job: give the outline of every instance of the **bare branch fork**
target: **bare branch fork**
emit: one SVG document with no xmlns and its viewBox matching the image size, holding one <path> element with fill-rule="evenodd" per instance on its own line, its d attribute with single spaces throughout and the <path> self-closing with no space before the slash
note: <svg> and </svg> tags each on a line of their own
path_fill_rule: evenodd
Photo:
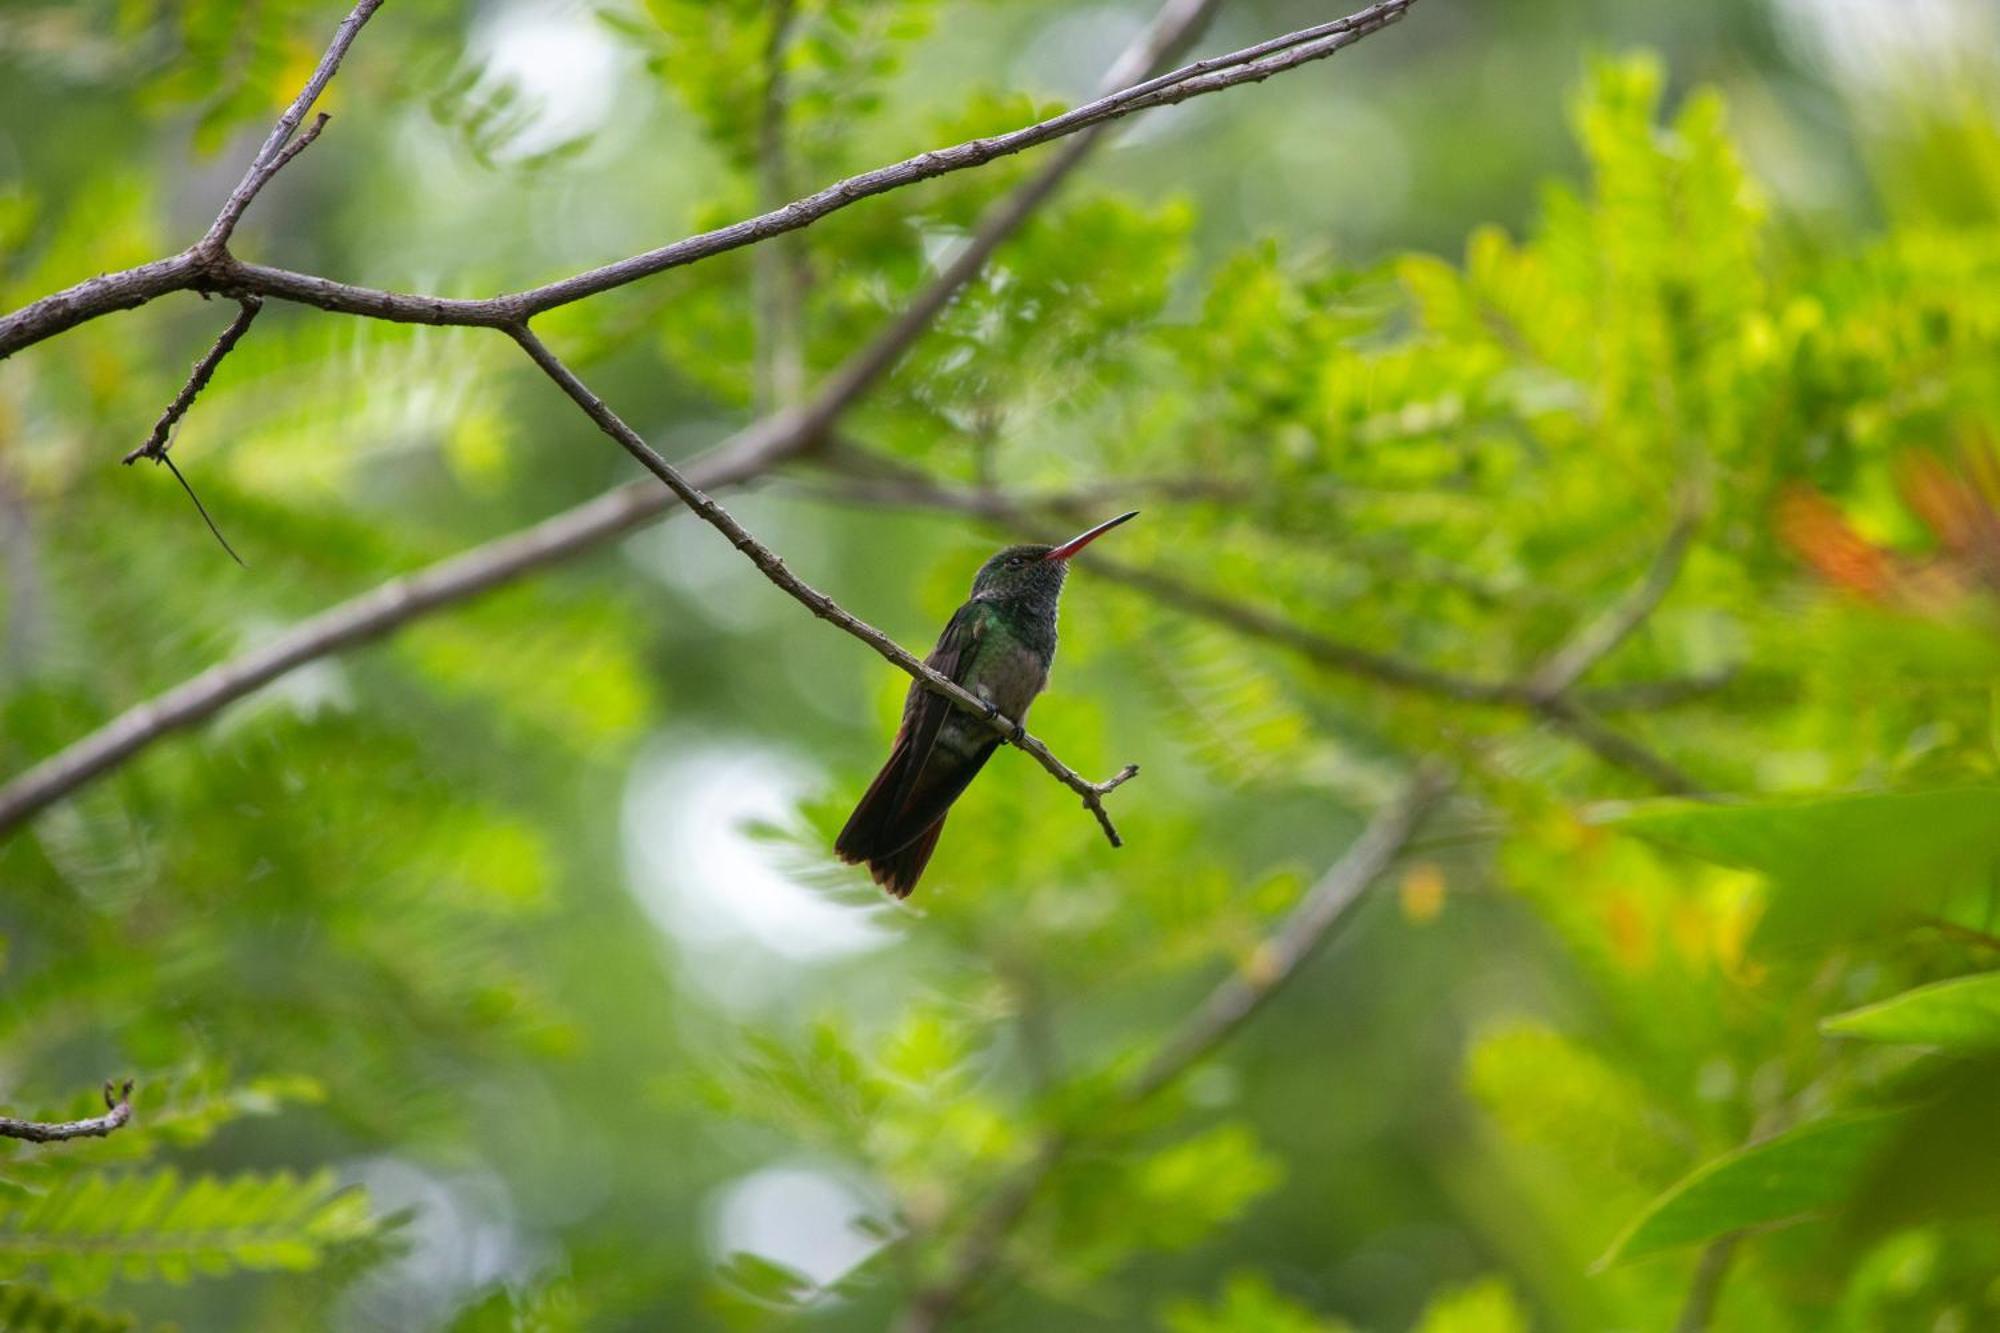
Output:
<svg viewBox="0 0 2000 1333">
<path fill-rule="evenodd" d="M 39 1143 L 56 1142 L 88 1137 L 106 1137 L 129 1122 L 132 1112 L 130 1100 L 134 1081 L 127 1079 L 119 1085 L 107 1080 L 102 1089 L 107 1112 L 99 1116 L 71 1122 L 42 1122 L 0 1117 L 0 1137 Z"/>
<path fill-rule="evenodd" d="M 162 738 L 198 724 L 240 699 L 313 660 L 386 636 L 413 620 L 462 603 L 608 543 L 665 515 L 673 502 L 669 493 L 649 481 L 624 484 L 548 519 L 389 581 L 294 624 L 275 638 L 145 700 L 0 787 L 0 835 L 12 830 L 48 806 L 113 770 Z M 829 376 L 805 407 L 760 418 L 689 467 L 688 479 L 706 491 L 748 481 L 812 447 L 834 422 L 888 372 L 956 293 L 1075 169 L 1109 126 L 1101 123 L 1079 134 L 985 215 L 967 246 L 894 320 Z M 1173 56 L 1210 16 L 1218 0 L 1167 0 L 1152 24 L 1107 73 L 1106 85 L 1122 85 Z M 158 280 L 141 274 L 140 287 Z"/>
<path fill-rule="evenodd" d="M 774 551 L 756 540 L 735 518 L 693 484 L 626 424 L 523 324 L 506 330 L 526 353 L 595 424 L 658 478 L 696 515 L 717 529 L 770 580 L 813 613 L 855 637 L 928 688 L 976 715 L 984 716 L 1000 737 L 1028 754 L 1079 796 L 1098 822 L 1114 848 L 1123 844 L 1103 804 L 1104 796 L 1138 774 L 1137 765 L 1129 765 L 1105 782 L 1093 783 L 1065 765 L 1018 721 L 1000 715 L 992 706 L 914 656 L 886 634 L 842 608 L 833 599 L 797 578 Z"/>
</svg>

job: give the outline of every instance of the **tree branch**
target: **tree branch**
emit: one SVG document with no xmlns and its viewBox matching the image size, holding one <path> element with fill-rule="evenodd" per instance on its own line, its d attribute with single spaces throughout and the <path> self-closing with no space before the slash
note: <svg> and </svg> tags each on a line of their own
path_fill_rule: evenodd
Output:
<svg viewBox="0 0 2000 1333">
<path fill-rule="evenodd" d="M 51 295 L 0 318 L 0 358 L 114 311 L 136 307 L 171 292 L 201 288 L 205 274 L 236 266 L 226 249 L 236 224 L 270 179 L 315 139 L 328 121 L 323 113 L 294 143 L 291 136 L 335 73 L 360 30 L 379 7 L 383 0 L 360 0 L 341 24 L 304 87 L 280 118 L 204 236 L 185 252 L 124 271 L 94 277 Z M 246 286 L 240 294 L 255 295 Z"/>
<path fill-rule="evenodd" d="M 986 721 L 1004 740 L 1029 754 L 1059 781 L 1078 794 L 1099 823 L 1113 848 L 1123 844 L 1103 804 L 1104 797 L 1137 774 L 1138 766 L 1130 764 L 1105 782 L 1091 782 L 1064 764 L 1017 720 L 1001 716 L 985 701 L 922 661 L 880 630 L 851 613 L 792 573 L 780 558 L 634 432 L 529 329 L 518 324 L 506 330 L 526 353 L 604 433 L 656 476 L 699 517 L 719 531 L 771 581 L 814 614 L 850 634 L 933 691 Z"/>
<path fill-rule="evenodd" d="M 72 1122 L 40 1122 L 0 1117 L 0 1137 L 39 1143 L 55 1142 L 87 1137 L 106 1137 L 129 1122 L 132 1113 L 130 1099 L 134 1083 L 128 1078 L 118 1086 L 107 1080 L 102 1089 L 107 1112 L 100 1116 Z"/>
<path fill-rule="evenodd" d="M 1426 816 L 1451 787 L 1450 774 L 1440 764 L 1426 764 L 1419 771 L 1396 800 L 1376 814 L 1362 834 L 1290 911 L 1278 930 L 1258 946 L 1245 966 L 1219 984 L 1176 1034 L 1166 1042 L 1125 1091 L 1128 1102 L 1141 1102 L 1168 1086 L 1230 1038 L 1290 981 L 1357 903 L 1364 892 L 1404 850 Z"/>
<path fill-rule="evenodd" d="M 1703 784 L 1631 736 L 1602 721 L 1569 694 L 1535 701 L 1531 707 L 1551 725 L 1612 765 L 1632 771 L 1666 794 L 1695 797 L 1706 794 Z"/>
<path fill-rule="evenodd" d="M 123 457 L 122 462 L 129 465 L 144 456 L 158 461 L 165 457 L 174 428 L 209 382 L 218 366 L 247 332 L 262 306 L 262 300 L 247 294 L 239 300 L 240 312 L 207 352 L 194 366 L 186 382 L 156 423 L 146 441 Z"/>
<path fill-rule="evenodd" d="M 548 310 L 804 227 L 866 198 L 973 167 L 1146 110 L 1271 77 L 1328 56 L 1399 20 L 1415 0 L 1384 0 L 1348 17 L 1185 66 L 1012 132 L 943 147 L 845 179 L 777 209 L 536 288 L 486 299 L 446 298 L 373 289 L 236 260 L 208 237 L 180 256 L 75 285 L 0 319 L 0 358 L 94 318 L 179 289 L 262 295 L 348 314 L 409 323 L 507 328 Z M 381 0 L 362 0 L 287 116 L 292 128 L 330 75 L 355 31 Z M 223 211 L 240 213 L 273 171 L 290 128 L 282 121 Z"/>
<path fill-rule="evenodd" d="M 1720 1237 L 1708 1243 L 1701 1252 L 1690 1287 L 1675 1326 L 1675 1333 L 1707 1333 L 1743 1234 L 1738 1232 Z"/>
<path fill-rule="evenodd" d="M 118 766 L 162 738 L 206 720 L 228 705 L 307 663 L 378 638 L 434 610 L 464 602 L 654 520 L 671 499 L 651 483 L 621 487 L 534 526 L 385 583 L 293 625 L 268 643 L 218 664 L 132 708 L 0 787 L 0 834 L 13 829 L 43 809 Z M 697 465 L 690 474 L 712 488 L 741 478 L 732 467 L 741 457 L 720 453 L 708 469 Z"/>
<path fill-rule="evenodd" d="M 1682 676 L 1616 683 L 1576 689 L 1575 696 L 1598 712 L 1636 712 L 1663 711 L 1704 696 L 1720 692 L 1737 679 L 1737 668 L 1731 666 Z"/>
<path fill-rule="evenodd" d="M 381 4 L 383 0 L 360 0 L 338 27 L 332 41 L 305 84 L 276 124 L 204 237 L 192 248 L 195 254 L 211 258 L 223 255 L 236 225 L 253 200 L 276 173 L 311 142 L 323 127 L 327 117 L 321 116 L 295 145 L 289 141 L 336 71 L 356 37 Z M 5 354 L 4 344 L 0 344 L 0 356 Z"/>
<path fill-rule="evenodd" d="M 1285 987 L 1350 914 L 1365 892 L 1407 847 L 1427 814 L 1451 787 L 1449 774 L 1440 765 L 1423 764 L 1398 798 L 1378 812 L 1340 858 L 1295 904 L 1278 928 L 1255 952 L 1248 967 L 1223 980 L 1163 1044 L 1153 1060 L 1124 1086 L 1118 1097 L 1129 1107 L 1152 1098 L 1233 1037 L 1266 1004 Z M 1007 1238 L 1074 1143 L 1068 1134 L 1050 1133 L 1031 1156 L 977 1211 L 944 1275 L 915 1293 L 898 1326 L 902 1333 L 935 1333 L 993 1271 Z"/>
<path fill-rule="evenodd" d="M 1666 539 L 1641 582 L 1629 594 L 1579 630 L 1535 670 L 1524 684 L 1537 699 L 1554 699 L 1567 693 L 1585 674 L 1617 648 L 1657 610 L 1677 580 L 1700 527 L 1704 507 L 1695 487 L 1685 489 L 1675 520 Z"/>
</svg>

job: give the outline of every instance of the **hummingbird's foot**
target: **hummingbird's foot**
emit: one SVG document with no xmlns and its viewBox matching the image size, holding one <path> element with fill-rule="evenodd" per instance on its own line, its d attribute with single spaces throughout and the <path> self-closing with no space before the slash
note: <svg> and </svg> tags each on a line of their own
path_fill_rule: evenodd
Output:
<svg viewBox="0 0 2000 1333">
<path fill-rule="evenodd" d="M 1027 736 L 1024 723 L 1016 721 L 1005 733 L 1008 739 L 1017 744 L 1023 741 Z M 1004 719 L 996 704 L 989 700 L 984 702 L 984 714 L 989 722 L 998 722 Z"/>
</svg>

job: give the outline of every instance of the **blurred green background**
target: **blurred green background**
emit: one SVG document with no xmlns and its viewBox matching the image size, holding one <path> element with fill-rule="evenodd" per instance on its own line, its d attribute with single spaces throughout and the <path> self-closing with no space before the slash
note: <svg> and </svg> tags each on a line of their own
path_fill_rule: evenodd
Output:
<svg viewBox="0 0 2000 1333">
<path fill-rule="evenodd" d="M 1517 680 L 1638 586 L 1682 513 L 1697 519 L 1665 600 L 1585 676 L 1596 748 L 1559 714 L 1384 687 L 1083 562 L 1069 585 L 1056 675 L 1033 729 L 1086 775 L 1143 767 L 1112 799 L 1122 850 L 1022 755 L 999 754 L 955 813 L 916 898 L 897 908 L 828 847 L 888 745 L 906 680 L 775 590 L 713 531 L 682 516 L 285 678 L 0 837 L 0 1104 L 12 1115 L 87 1115 L 102 1077 L 136 1077 L 135 1123 L 111 1137 L 0 1155 L 0 1319 L 8 1328 L 877 1329 L 908 1320 L 968 1252 L 982 1258 L 950 1325 L 1066 1331 L 2000 1329 L 2000 1162 L 1989 1127 L 2000 1071 L 2000 622 L 2000 17 L 1978 0 L 1431 1 L 1326 63 L 1130 120 L 842 425 L 842 451 L 722 498 L 804 578 L 921 652 L 1010 529 L 855 486 L 854 452 L 971 495 L 1069 496 L 1034 531 L 1141 506 L 1103 554 L 1316 635 L 1480 681 Z M 498 334 L 370 323 L 272 303 L 184 422 L 173 453 L 247 566 L 232 565 L 164 472 L 118 468 L 233 309 L 181 293 L 0 361 L 0 774 L 12 776 L 133 705 L 322 608 L 637 475 Z M 389 0 L 331 86 L 328 131 L 263 194 L 235 237 L 238 256 L 374 286 L 476 297 L 541 283 L 758 210 L 756 112 L 774 7 L 742 0 Z M 324 0 L 0 0 L 0 308 L 182 248 L 202 231 L 340 18 Z M 537 321 L 548 342 L 669 457 L 696 457 L 785 395 L 755 368 L 787 340 L 808 384 L 833 369 L 925 283 L 1034 154 L 862 203 L 799 234 L 783 269 L 800 321 L 790 340 L 759 318 L 748 251 L 650 279 Z M 785 59 L 793 191 L 1078 102 L 1152 12 L 1143 2 L 801 0 Z M 1115 1092 L 1225 977 L 1259 975 L 1261 941 L 1427 755 L 1451 765 L 1459 785 L 1335 939 L 1228 1046 L 1142 1107 Z M 1296 0 L 1227 0 L 1196 49 L 1218 52 L 1332 16 Z M 1053 1134 L 1066 1152 L 996 1236 L 979 1219 Z M 1663 769 L 1725 802 L 1671 800 Z"/>
</svg>

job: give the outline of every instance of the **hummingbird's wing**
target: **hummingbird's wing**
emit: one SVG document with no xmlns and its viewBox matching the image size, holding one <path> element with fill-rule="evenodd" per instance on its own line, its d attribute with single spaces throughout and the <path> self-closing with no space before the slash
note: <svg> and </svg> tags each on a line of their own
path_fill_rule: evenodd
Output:
<svg viewBox="0 0 2000 1333">
<path fill-rule="evenodd" d="M 909 738 L 909 758 L 897 785 L 895 806 L 908 806 L 926 770 L 945 722 L 958 707 L 953 701 L 913 680 L 905 707 L 905 713 L 898 739 Z M 955 683 L 965 686 L 987 628 L 986 607 L 970 600 L 953 615 L 925 663 Z M 963 782 L 939 805 L 940 812 L 963 788 Z M 980 765 L 974 762 L 964 777 L 967 783 Z"/>
<path fill-rule="evenodd" d="M 927 861 L 945 814 L 998 744 L 997 736 L 968 754 L 949 746 L 940 751 L 937 740 L 957 705 L 913 681 L 891 755 L 848 820 L 835 844 L 836 853 L 849 862 L 868 862 L 871 874 L 898 898 L 909 894 Z M 987 626 L 985 607 L 969 602 L 956 613 L 926 661 L 936 671 L 962 685 L 976 659 Z"/>
</svg>

